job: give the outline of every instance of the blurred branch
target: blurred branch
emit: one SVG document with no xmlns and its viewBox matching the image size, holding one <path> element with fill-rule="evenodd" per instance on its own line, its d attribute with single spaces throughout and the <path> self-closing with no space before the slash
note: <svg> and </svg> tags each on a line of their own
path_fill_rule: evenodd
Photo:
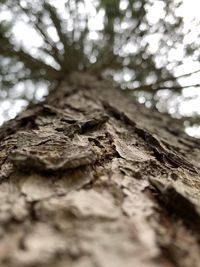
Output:
<svg viewBox="0 0 200 267">
<path fill-rule="evenodd" d="M 33 57 L 29 54 L 22 50 L 23 49 L 15 50 L 15 48 L 11 43 L 8 38 L 4 37 L 5 36 L 0 35 L 0 40 L 2 45 L 0 47 L 0 54 L 9 58 L 15 57 L 16 58 L 23 63 L 25 67 L 29 69 L 33 72 L 40 72 L 40 73 L 42 77 L 42 71 L 45 71 L 47 76 L 49 76 L 49 78 L 56 79 L 57 79 L 61 76 L 60 75 L 61 72 L 48 65 L 41 60 Z"/>
<path fill-rule="evenodd" d="M 189 125 L 187 126 L 198 125 L 200 124 L 200 115 L 196 114 L 192 115 L 194 116 L 180 116 L 182 117 L 177 119 L 173 118 L 181 124 L 185 123 L 183 122 L 188 122 Z"/>
<path fill-rule="evenodd" d="M 70 46 L 70 44 L 67 35 L 62 31 L 62 27 L 61 20 L 55 8 L 51 5 L 45 1 L 43 5 L 45 9 L 49 14 L 52 22 L 54 26 L 60 40 L 64 47 L 64 58 L 62 67 L 67 71 L 71 70 L 71 67 L 70 63 L 72 61 L 68 59 L 68 55 L 71 51 L 72 54 L 72 49 Z"/>
<path fill-rule="evenodd" d="M 198 69 L 198 70 L 188 73 L 178 76 L 176 76 L 160 80 L 161 81 L 156 82 L 156 84 L 161 84 L 159 83 L 170 81 L 174 81 L 178 79 L 188 77 L 199 72 L 200 72 L 200 69 Z"/>
<path fill-rule="evenodd" d="M 50 54 L 61 67 L 63 63 L 62 56 L 60 54 L 60 52 L 56 46 L 56 45 L 48 35 L 44 28 L 42 27 L 44 26 L 43 23 L 42 24 L 39 17 L 38 19 L 34 24 L 35 27 L 38 31 L 43 37 L 44 42 L 51 47 L 51 50 L 42 48 L 47 54 Z"/>
<path fill-rule="evenodd" d="M 136 88 L 128 89 L 124 89 L 123 91 L 131 93 L 133 92 L 140 91 L 148 92 L 152 93 L 156 92 L 160 90 L 167 90 L 167 89 L 169 90 L 180 91 L 187 88 L 196 87 L 200 87 L 200 84 L 196 84 L 183 86 L 156 86 L 155 88 L 154 84 L 152 85 L 148 85 L 142 86 L 142 85 Z"/>
<path fill-rule="evenodd" d="M 178 76 L 168 78 L 160 80 L 154 83 L 146 85 L 142 85 L 138 87 L 136 87 L 130 90 L 139 91 L 147 91 L 145 92 L 154 91 L 168 89 L 177 90 L 181 90 L 185 88 L 196 87 L 200 87 L 200 84 L 189 85 L 185 86 L 173 85 L 175 86 L 164 86 L 163 83 L 167 82 L 176 81 L 181 78 L 185 78 L 197 73 L 200 72 L 200 69 L 196 70 L 196 71 L 185 74 Z"/>
<path fill-rule="evenodd" d="M 50 46 L 50 49 L 40 48 L 42 50 L 46 53 L 53 57 L 56 62 L 61 66 L 63 61 L 62 60 L 62 55 L 60 55 L 60 52 L 56 46 L 56 45 L 52 39 L 48 34 L 46 30 L 46 28 L 42 21 L 40 12 L 37 12 L 37 14 L 33 14 L 31 8 L 26 8 L 22 6 L 19 0 L 17 0 L 17 4 L 21 11 L 26 15 L 29 20 L 29 24 L 30 22 L 31 24 L 42 37 L 45 44 Z M 31 19 L 31 18 L 33 15 L 35 19 L 33 22 Z"/>
<path fill-rule="evenodd" d="M 174 90 L 182 90 L 187 88 L 196 87 L 200 87 L 200 84 L 191 84 L 193 85 L 179 86 L 173 86 L 169 87 L 165 86 L 161 87 L 161 86 L 156 89 L 152 89 L 155 90 L 163 90 L 167 89 Z"/>
</svg>

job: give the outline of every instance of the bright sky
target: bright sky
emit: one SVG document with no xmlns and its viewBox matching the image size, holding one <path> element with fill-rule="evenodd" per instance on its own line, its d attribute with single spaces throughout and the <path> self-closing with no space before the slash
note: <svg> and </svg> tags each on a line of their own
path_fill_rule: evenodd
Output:
<svg viewBox="0 0 200 267">
<path fill-rule="evenodd" d="M 194 26 L 193 19 L 199 19 L 200 1 L 198 0 L 183 0 L 183 3 L 178 12 L 184 17 L 185 25 L 185 32 L 188 28 L 192 30 L 189 36 L 185 38 L 185 42 L 190 42 L 191 40 L 195 40 L 200 33 L 200 29 L 197 30 Z M 37 35 L 35 31 L 20 21 L 15 27 L 14 32 L 19 42 L 23 44 L 28 48 L 39 47 L 42 43 L 41 38 Z M 200 115 L 200 88 L 188 88 L 183 91 L 183 95 L 188 98 L 195 95 L 195 98 L 190 100 L 184 101 L 180 104 L 180 112 L 184 115 L 189 115 L 193 112 L 198 112 Z M 24 100 L 20 100 L 13 102 L 7 100 L 0 103 L 0 124 L 2 124 L 5 119 L 4 111 L 9 109 L 8 115 L 10 118 L 14 118 L 21 108 L 27 104 Z M 95 30 L 100 30 L 103 26 L 102 20 L 103 18 L 103 14 L 99 12 L 98 17 L 95 9 L 91 1 L 86 1 L 86 6 L 83 8 L 93 15 L 89 22 L 90 29 L 92 30 L 91 37 L 95 39 Z M 183 64 L 175 70 L 175 75 L 179 76 L 180 75 L 200 69 L 200 63 L 195 63 L 187 60 L 183 60 Z M 156 24 L 159 16 L 162 16 L 163 8 L 162 1 L 157 0 L 153 2 L 153 8 L 149 12 L 149 20 Z M 181 85 L 200 83 L 200 72 L 187 79 L 180 80 Z M 182 54 L 181 48 L 177 48 L 170 52 L 169 57 L 172 61 L 176 59 L 181 58 Z M 157 40 L 155 35 L 154 37 L 149 39 L 151 52 L 156 52 L 157 48 Z M 67 0 L 50 0 L 62 13 L 64 3 Z M 200 136 L 200 127 L 192 129 L 192 127 L 187 129 L 188 134 Z M 41 99 L 47 92 L 46 88 L 43 86 L 38 92 L 37 98 Z M 1 15 L 1 20 L 8 19 L 10 15 L 8 11 Z M 55 66 L 55 64 L 50 57 L 46 57 L 46 62 Z M 56 41 L 57 37 L 56 32 L 52 28 L 51 35 Z M 126 8 L 126 0 L 121 1 L 121 8 Z M 32 53 L 36 53 L 36 49 L 32 49 Z M 126 46 L 128 47 L 125 49 L 132 49 L 134 48 Z M 155 14 L 159 14 L 158 18 Z"/>
</svg>

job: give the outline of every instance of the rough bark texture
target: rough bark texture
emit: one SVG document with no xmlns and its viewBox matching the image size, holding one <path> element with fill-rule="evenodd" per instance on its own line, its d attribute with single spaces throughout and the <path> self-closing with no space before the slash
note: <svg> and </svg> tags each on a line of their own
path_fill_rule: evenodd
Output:
<svg viewBox="0 0 200 267">
<path fill-rule="evenodd" d="M 173 120 L 164 115 L 145 109 L 106 82 L 98 80 L 85 74 L 77 74 L 72 75 L 47 97 L 45 102 L 28 109 L 2 127 L 0 134 L 0 164 L 1 168 L 0 201 L 0 266 L 11 267 L 35 266 L 62 267 L 174 267 L 200 267 L 200 177 L 199 173 L 200 163 L 200 142 L 185 135 Z"/>
</svg>

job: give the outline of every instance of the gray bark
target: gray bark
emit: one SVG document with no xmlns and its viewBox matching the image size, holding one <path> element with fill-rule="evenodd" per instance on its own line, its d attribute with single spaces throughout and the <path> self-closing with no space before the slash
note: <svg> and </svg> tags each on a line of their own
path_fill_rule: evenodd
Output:
<svg viewBox="0 0 200 267">
<path fill-rule="evenodd" d="M 200 267 L 200 178 L 199 174 L 200 162 L 200 141 L 187 136 L 174 120 L 165 115 L 146 109 L 115 88 L 109 83 L 84 74 L 74 73 L 58 86 L 56 90 L 51 92 L 43 103 L 30 107 L 16 118 L 2 126 L 0 134 L 0 176 L 1 180 L 0 189 L 0 266 L 11 267 L 37 266 L 60 267 L 174 267 Z"/>
</svg>

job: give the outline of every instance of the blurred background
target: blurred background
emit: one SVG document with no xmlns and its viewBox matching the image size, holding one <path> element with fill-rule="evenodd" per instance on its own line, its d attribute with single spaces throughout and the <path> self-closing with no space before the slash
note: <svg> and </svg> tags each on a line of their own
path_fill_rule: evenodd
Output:
<svg viewBox="0 0 200 267">
<path fill-rule="evenodd" d="M 112 80 L 131 97 L 136 97 L 139 102 L 150 108 L 156 109 L 160 112 L 168 113 L 177 119 L 184 126 L 187 133 L 192 136 L 200 137 L 200 18 L 199 14 L 200 6 L 200 1 L 196 0 L 70 0 L 14 0 L 0 0 L 0 124 L 7 120 L 15 117 L 28 103 L 41 101 L 48 93 L 48 88 L 74 70 L 86 71 Z"/>
</svg>

